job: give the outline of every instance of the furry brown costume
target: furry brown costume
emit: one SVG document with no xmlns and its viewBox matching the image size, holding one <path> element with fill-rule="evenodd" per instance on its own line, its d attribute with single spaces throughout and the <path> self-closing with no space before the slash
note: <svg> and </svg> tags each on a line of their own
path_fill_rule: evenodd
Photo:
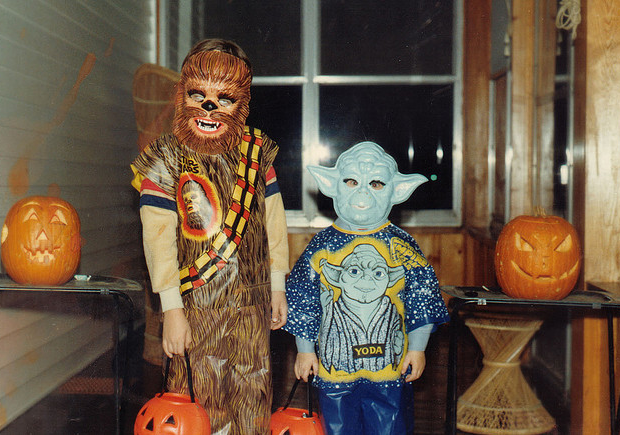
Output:
<svg viewBox="0 0 620 435">
<path fill-rule="evenodd" d="M 178 216 L 177 239 L 183 301 L 192 336 L 189 353 L 193 371 L 195 393 L 209 414 L 213 432 L 243 435 L 268 433 L 271 410 L 271 373 L 269 353 L 270 293 L 269 250 L 265 225 L 265 201 L 266 177 L 277 152 L 276 144 L 258 131 L 244 126 L 248 111 L 251 70 L 242 56 L 227 54 L 218 41 L 214 50 L 212 42 L 197 47 L 186 57 L 178 87 L 173 135 L 165 136 L 151 144 L 133 163 L 134 171 L 151 181 L 166 195 L 175 199 Z M 176 357 L 171 366 L 169 386 L 170 391 L 188 392 L 183 359 Z M 207 198 L 196 205 L 187 193 L 193 190 Z M 201 209 L 206 213 L 202 220 L 193 215 Z"/>
</svg>

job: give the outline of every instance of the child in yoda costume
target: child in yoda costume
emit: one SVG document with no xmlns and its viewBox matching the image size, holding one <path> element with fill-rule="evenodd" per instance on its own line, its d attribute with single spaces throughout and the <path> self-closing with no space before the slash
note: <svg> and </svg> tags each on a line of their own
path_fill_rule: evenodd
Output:
<svg viewBox="0 0 620 435">
<path fill-rule="evenodd" d="M 310 242 L 294 267 L 285 286 L 289 308 L 287 322 L 284 329 L 295 335 L 298 352 L 295 364 L 296 376 L 307 381 L 309 375 L 314 374 L 325 431 L 329 434 L 403 434 L 407 432 L 403 407 L 403 384 L 419 378 L 425 367 L 425 349 L 431 332 L 440 324 L 449 321 L 448 313 L 440 292 L 435 274 L 413 238 L 407 233 L 389 222 L 388 215 L 393 205 L 407 200 L 416 187 L 428 180 L 420 174 L 405 175 L 398 172 L 396 161 L 378 145 L 371 142 L 361 142 L 339 156 L 334 168 L 315 166 L 307 167 L 317 182 L 322 193 L 332 198 L 338 218 L 333 225 L 318 233 Z"/>
<path fill-rule="evenodd" d="M 271 374 L 268 332 L 283 325 L 286 319 L 285 275 L 288 271 L 288 246 L 284 207 L 272 165 L 278 149 L 275 143 L 260 131 L 245 125 L 249 110 L 252 69 L 246 54 L 231 41 L 212 39 L 202 41 L 194 46 L 183 63 L 177 90 L 172 134 L 163 136 L 149 145 L 132 164 L 135 177 L 132 184 L 140 191 L 140 213 L 143 226 L 144 249 L 153 291 L 160 295 L 163 314 L 162 347 L 169 357 L 189 353 L 196 396 L 209 415 L 212 433 L 241 435 L 268 434 L 271 411 Z M 184 357 L 174 357 L 170 369 L 169 391 L 188 393 Z"/>
</svg>

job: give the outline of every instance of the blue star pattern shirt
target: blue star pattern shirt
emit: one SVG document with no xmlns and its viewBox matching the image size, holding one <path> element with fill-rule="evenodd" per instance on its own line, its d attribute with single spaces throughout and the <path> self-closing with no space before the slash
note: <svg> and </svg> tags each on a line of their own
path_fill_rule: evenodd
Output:
<svg viewBox="0 0 620 435">
<path fill-rule="evenodd" d="M 295 265 L 286 284 L 287 298 L 289 306 L 287 322 L 283 329 L 298 337 L 318 344 L 319 372 L 315 379 L 318 386 L 333 386 L 345 383 L 369 382 L 402 383 L 400 371 L 407 348 L 407 333 L 429 323 L 436 325 L 449 321 L 448 311 L 441 296 L 436 276 L 414 239 L 407 233 L 390 222 L 369 233 L 351 232 L 332 226 L 320 232 L 312 239 Z"/>
</svg>

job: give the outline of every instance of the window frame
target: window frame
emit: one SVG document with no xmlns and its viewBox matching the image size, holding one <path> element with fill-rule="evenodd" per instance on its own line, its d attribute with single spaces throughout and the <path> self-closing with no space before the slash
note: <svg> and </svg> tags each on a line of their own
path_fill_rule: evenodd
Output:
<svg viewBox="0 0 620 435">
<path fill-rule="evenodd" d="M 301 128 L 302 170 L 301 177 L 302 187 L 301 210 L 286 210 L 287 223 L 290 228 L 323 228 L 332 224 L 332 218 L 324 215 L 319 210 L 315 200 L 319 188 L 305 167 L 312 164 L 319 164 L 311 150 L 320 145 L 320 107 L 319 94 L 322 86 L 339 85 L 429 85 L 448 84 L 453 86 L 453 95 L 452 192 L 452 208 L 448 210 L 420 210 L 403 212 L 399 225 L 405 227 L 459 227 L 462 222 L 462 139 L 463 135 L 462 90 L 463 14 L 463 0 L 454 0 L 453 27 L 453 51 L 452 55 L 453 73 L 448 75 L 324 75 L 319 73 L 321 58 L 320 44 L 321 30 L 321 2 L 314 0 L 300 0 L 301 28 L 301 71 L 299 76 L 254 76 L 252 86 L 301 86 L 302 111 Z"/>
</svg>

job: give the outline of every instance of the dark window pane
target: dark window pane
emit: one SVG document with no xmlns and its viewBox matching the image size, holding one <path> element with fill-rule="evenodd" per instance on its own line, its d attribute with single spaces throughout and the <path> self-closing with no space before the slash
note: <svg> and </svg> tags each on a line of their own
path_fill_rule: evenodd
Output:
<svg viewBox="0 0 620 435">
<path fill-rule="evenodd" d="M 563 83 L 555 86 L 554 113 L 554 173 L 553 186 L 554 196 L 553 213 L 568 219 L 567 213 L 568 195 L 568 177 L 567 154 L 567 142 L 568 102 L 570 92 L 568 84 Z"/>
<path fill-rule="evenodd" d="M 221 38 L 233 40 L 240 45 L 250 58 L 256 76 L 300 75 L 300 0 L 275 0 L 267 2 L 252 0 L 218 0 L 208 2 L 205 7 L 204 38 Z"/>
<path fill-rule="evenodd" d="M 453 1 L 419 0 L 387 0 L 380 2 L 373 0 L 330 0 L 321 2 L 321 74 L 369 75 L 452 74 L 452 47 Z"/>
<path fill-rule="evenodd" d="M 302 187 L 301 178 L 301 88 L 296 86 L 253 86 L 251 90 L 252 96 L 247 124 L 262 130 L 279 145 L 280 150 L 274 166 L 276 170 L 278 181 L 283 197 L 285 208 L 291 210 L 298 210 L 302 209 L 301 198 Z"/>
<path fill-rule="evenodd" d="M 569 74 L 569 66 L 570 58 L 569 54 L 572 44 L 572 37 L 570 32 L 563 30 L 558 30 L 558 36 L 556 60 L 556 74 Z"/>
<path fill-rule="evenodd" d="M 426 85 L 428 86 L 323 86 L 320 92 L 320 104 L 321 143 L 330 149 L 331 155 L 322 165 L 332 166 L 339 155 L 351 146 L 361 141 L 369 140 L 377 143 L 396 159 L 401 173 L 420 173 L 432 180 L 419 187 L 407 202 L 393 210 L 392 219 L 397 223 L 399 210 L 452 209 L 452 148 L 453 86 Z M 332 208 L 331 200 L 324 197 L 318 197 L 319 209 L 328 213 Z"/>
</svg>

